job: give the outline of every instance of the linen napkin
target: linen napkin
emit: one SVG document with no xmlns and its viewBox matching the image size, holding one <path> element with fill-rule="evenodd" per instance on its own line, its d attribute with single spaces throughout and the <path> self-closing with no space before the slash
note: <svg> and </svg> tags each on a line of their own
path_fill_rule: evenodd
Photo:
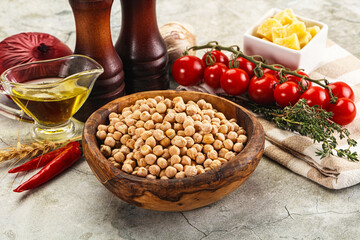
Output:
<svg viewBox="0 0 360 240">
<path fill-rule="evenodd" d="M 314 144 L 313 139 L 288 131 L 279 129 L 275 124 L 264 119 L 259 116 L 258 118 L 264 129 L 266 138 L 264 155 L 294 172 L 311 180 L 329 189 L 340 189 L 352 186 L 360 182 L 360 162 L 354 162 L 335 156 L 326 157 L 322 159 L 315 154 L 317 149 L 321 149 L 321 144 Z M 355 94 L 355 101 L 357 109 L 357 115 L 354 121 L 345 127 L 351 132 L 351 137 L 357 141 L 359 145 L 351 150 L 358 152 L 358 158 L 360 161 L 360 77 L 360 60 L 341 47 L 330 40 L 328 40 L 325 54 L 318 68 L 309 74 L 310 77 L 316 79 L 327 78 L 330 82 L 337 81 L 343 81 L 350 85 L 353 89 Z M 179 86 L 179 89 L 206 92 L 214 94 L 222 93 L 220 89 L 214 90 L 204 83 L 194 87 L 187 87 Z M 339 141 L 339 148 L 347 148 L 345 140 Z"/>
</svg>

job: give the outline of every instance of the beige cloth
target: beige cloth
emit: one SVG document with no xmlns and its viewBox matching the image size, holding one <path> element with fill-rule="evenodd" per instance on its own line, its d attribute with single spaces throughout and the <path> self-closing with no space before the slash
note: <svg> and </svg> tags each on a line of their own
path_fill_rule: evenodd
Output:
<svg viewBox="0 0 360 240">
<path fill-rule="evenodd" d="M 353 162 L 337 157 L 332 156 L 321 159 L 315 153 L 317 149 L 321 149 L 320 144 L 314 144 L 312 139 L 300 135 L 295 133 L 279 129 L 272 123 L 261 118 L 258 118 L 264 127 L 266 138 L 264 155 L 277 162 L 294 172 L 330 189 L 340 189 L 352 186 L 360 182 L 360 162 Z M 352 150 L 357 151 L 360 159 L 360 64 L 360 60 L 355 57 L 335 43 L 328 41 L 326 52 L 321 63 L 317 69 L 310 73 L 310 77 L 317 79 L 324 78 L 324 77 L 330 81 L 343 81 L 352 86 L 355 93 L 355 101 L 357 109 L 357 115 L 354 121 L 350 124 L 346 126 L 350 132 L 353 139 L 357 140 L 359 146 Z M 198 86 L 189 88 L 179 87 L 183 89 L 216 93 L 204 83 Z M 346 141 L 339 141 L 339 148 L 345 148 Z"/>
</svg>

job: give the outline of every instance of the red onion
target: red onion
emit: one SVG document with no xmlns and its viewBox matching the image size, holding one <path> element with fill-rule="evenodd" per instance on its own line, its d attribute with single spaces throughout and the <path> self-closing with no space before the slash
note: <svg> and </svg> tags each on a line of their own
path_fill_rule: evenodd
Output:
<svg viewBox="0 0 360 240">
<path fill-rule="evenodd" d="M 0 42 L 0 74 L 7 69 L 14 66 L 25 63 L 56 58 L 65 56 L 73 54 L 72 50 L 68 46 L 62 42 L 57 38 L 51 35 L 45 33 L 31 32 L 26 33 L 20 33 L 9 37 Z"/>
</svg>

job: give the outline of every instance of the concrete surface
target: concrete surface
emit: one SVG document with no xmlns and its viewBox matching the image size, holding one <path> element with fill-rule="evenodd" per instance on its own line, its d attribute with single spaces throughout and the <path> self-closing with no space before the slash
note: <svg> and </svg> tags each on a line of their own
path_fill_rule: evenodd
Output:
<svg viewBox="0 0 360 240">
<path fill-rule="evenodd" d="M 19 194 L 11 191 L 35 172 L 16 176 L 5 173 L 12 162 L 0 163 L 0 239 L 105 239 L 298 239 L 360 239 L 360 190 L 358 185 L 347 189 L 331 191 L 295 174 L 264 157 L 253 175 L 238 189 L 223 199 L 213 204 L 193 211 L 172 213 L 156 212 L 134 207 L 116 198 L 102 186 L 93 174 L 85 160 L 81 160 L 68 171 L 46 184 L 31 192 Z M 159 26 L 170 21 L 186 22 L 194 26 L 200 44 L 215 40 L 227 45 L 237 44 L 241 46 L 243 33 L 264 13 L 270 8 L 293 8 L 297 14 L 323 21 L 329 25 L 329 38 L 360 58 L 360 46 L 358 38 L 360 23 L 360 2 L 355 0 L 340 1 L 330 0 L 311 1 L 279 0 L 272 1 L 260 0 L 210 0 L 193 0 L 174 1 L 158 0 L 157 5 Z M 18 32 L 33 31 L 47 32 L 60 38 L 73 48 L 75 37 L 74 21 L 68 1 L 42 0 L 2 0 L 0 11 L 0 40 Z M 0 146 L 17 143 L 18 135 L 22 141 L 26 141 L 30 124 L 21 124 L 19 132 L 19 123 L 0 116 Z M 112 31 L 114 42 L 117 38 L 121 22 L 119 1 L 115 0 L 112 13 Z"/>
</svg>

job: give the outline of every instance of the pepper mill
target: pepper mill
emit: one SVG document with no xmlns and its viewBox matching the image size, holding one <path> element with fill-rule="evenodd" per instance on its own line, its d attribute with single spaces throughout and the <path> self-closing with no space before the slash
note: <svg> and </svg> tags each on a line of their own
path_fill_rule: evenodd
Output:
<svg viewBox="0 0 360 240">
<path fill-rule="evenodd" d="M 168 58 L 166 45 L 159 31 L 156 18 L 156 0 L 121 0 L 122 18 L 121 28 L 119 37 L 114 47 L 122 60 L 124 65 L 126 94 L 143 91 L 165 89 L 169 89 Z"/>
<path fill-rule="evenodd" d="M 113 0 L 69 0 L 75 18 L 76 28 L 76 43 L 74 53 L 86 55 L 94 59 L 104 68 L 104 72 L 97 80 L 90 95 L 84 104 L 74 117 L 81 121 L 85 121 L 91 114 L 93 112 L 110 101 L 124 95 L 125 91 L 123 64 L 120 58 L 116 52 L 111 38 L 110 21 L 110 16 Z"/>
</svg>

